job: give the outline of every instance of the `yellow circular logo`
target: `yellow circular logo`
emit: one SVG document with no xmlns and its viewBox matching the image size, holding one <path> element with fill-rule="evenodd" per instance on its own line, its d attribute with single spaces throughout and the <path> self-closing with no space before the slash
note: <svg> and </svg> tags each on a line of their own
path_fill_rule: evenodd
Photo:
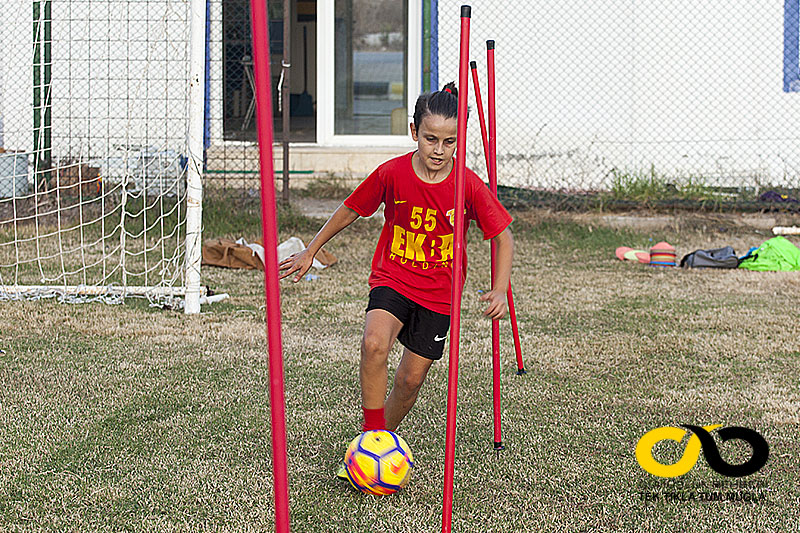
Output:
<svg viewBox="0 0 800 533">
<path fill-rule="evenodd" d="M 635 452 L 637 461 L 644 470 L 655 476 L 669 478 L 681 476 L 690 471 L 695 465 L 698 459 L 701 448 L 701 442 L 697 435 L 692 432 L 682 456 L 675 464 L 664 465 L 655 460 L 652 455 L 652 450 L 655 444 L 663 440 L 670 440 L 681 443 L 688 430 L 667 426 L 654 429 L 648 432 L 639 439 Z M 722 426 L 719 424 L 703 426 L 706 431 L 711 431 Z"/>
</svg>

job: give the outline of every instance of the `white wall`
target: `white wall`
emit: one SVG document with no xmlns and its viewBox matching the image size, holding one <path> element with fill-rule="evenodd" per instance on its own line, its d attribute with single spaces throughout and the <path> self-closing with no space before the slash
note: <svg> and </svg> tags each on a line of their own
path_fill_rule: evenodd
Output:
<svg viewBox="0 0 800 533">
<path fill-rule="evenodd" d="M 32 47 L 32 3 L 24 0 L 5 0 L 3 8 L 3 15 L 0 26 L 0 62 L 3 75 L 0 79 L 0 107 L 3 117 L 3 146 L 6 150 L 23 151 L 30 151 L 32 147 L 32 65 L 33 58 Z"/>
<path fill-rule="evenodd" d="M 184 0 L 151 0 L 146 3 L 121 0 L 52 2 L 52 142 L 54 158 L 92 158 L 105 157 L 114 152 L 135 152 L 144 147 L 183 152 L 186 137 L 188 81 L 188 2 Z M 4 17 L 0 31 L 0 44 L 4 75 L 2 89 L 6 149 L 31 151 L 33 142 L 32 95 L 32 45 L 31 2 L 27 0 L 4 0 Z"/>
<path fill-rule="evenodd" d="M 743 176 L 775 184 L 786 183 L 786 175 L 796 176 L 800 167 L 800 149 L 795 126 L 800 118 L 800 94 L 782 93 L 783 43 L 783 1 L 753 2 L 746 0 L 672 0 L 643 0 L 635 2 L 561 0 L 557 2 L 474 0 L 472 4 L 471 55 L 478 63 L 485 98 L 485 39 L 496 39 L 498 131 L 501 183 L 572 188 L 605 180 L 612 168 L 648 172 L 652 164 L 657 173 L 673 176 L 702 175 L 709 185 L 741 184 Z M 439 84 L 457 78 L 460 0 L 439 0 Z M 477 120 L 473 113 L 470 123 L 471 164 L 483 168 Z"/>
<path fill-rule="evenodd" d="M 0 62 L 0 147 L 4 147 L 4 124 L 3 117 L 4 113 L 3 109 L 4 97 L 4 84 L 5 86 L 4 77 L 5 79 L 4 72 L 5 65 L 1 60 Z"/>
</svg>

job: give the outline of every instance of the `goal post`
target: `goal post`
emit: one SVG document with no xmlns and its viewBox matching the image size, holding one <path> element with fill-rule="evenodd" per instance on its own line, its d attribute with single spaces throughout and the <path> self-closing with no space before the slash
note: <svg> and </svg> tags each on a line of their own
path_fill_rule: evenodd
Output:
<svg viewBox="0 0 800 533">
<path fill-rule="evenodd" d="M 204 116 L 205 106 L 205 65 L 206 5 L 207 0 L 191 0 L 190 47 L 190 62 L 189 119 L 187 139 L 188 148 L 187 189 L 186 250 L 186 280 L 185 313 L 190 314 L 200 313 L 200 297 L 202 230 L 202 188 Z"/>
<path fill-rule="evenodd" d="M 200 312 L 201 284 L 202 195 L 206 0 L 149 0 L 143 3 L 118 0 L 4 0 L 4 22 L 0 29 L 0 162 L 0 299 L 56 297 L 75 302 L 99 299 L 116 302 L 128 296 L 143 296 L 160 305 L 183 308 L 188 313 Z"/>
</svg>

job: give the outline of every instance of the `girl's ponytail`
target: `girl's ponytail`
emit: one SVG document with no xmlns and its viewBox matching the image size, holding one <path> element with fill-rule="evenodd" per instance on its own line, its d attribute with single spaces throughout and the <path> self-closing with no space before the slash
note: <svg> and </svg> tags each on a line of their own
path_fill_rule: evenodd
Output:
<svg viewBox="0 0 800 533">
<path fill-rule="evenodd" d="M 414 126 L 418 129 L 425 116 L 430 115 L 437 115 L 446 118 L 456 118 L 458 109 L 458 91 L 454 82 L 449 82 L 444 86 L 442 90 L 432 93 L 425 93 L 419 96 L 415 105 L 414 118 Z"/>
</svg>

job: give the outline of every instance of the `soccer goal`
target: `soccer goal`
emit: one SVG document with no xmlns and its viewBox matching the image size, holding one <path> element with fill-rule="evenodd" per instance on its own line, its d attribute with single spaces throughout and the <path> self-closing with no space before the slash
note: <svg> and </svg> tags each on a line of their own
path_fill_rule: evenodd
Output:
<svg viewBox="0 0 800 533">
<path fill-rule="evenodd" d="M 56 297 L 73 302 L 99 299 L 115 303 L 128 296 L 144 296 L 156 303 L 198 312 L 201 294 L 200 273 L 204 100 L 205 0 L 4 0 L 0 40 L 0 299 Z"/>
</svg>

